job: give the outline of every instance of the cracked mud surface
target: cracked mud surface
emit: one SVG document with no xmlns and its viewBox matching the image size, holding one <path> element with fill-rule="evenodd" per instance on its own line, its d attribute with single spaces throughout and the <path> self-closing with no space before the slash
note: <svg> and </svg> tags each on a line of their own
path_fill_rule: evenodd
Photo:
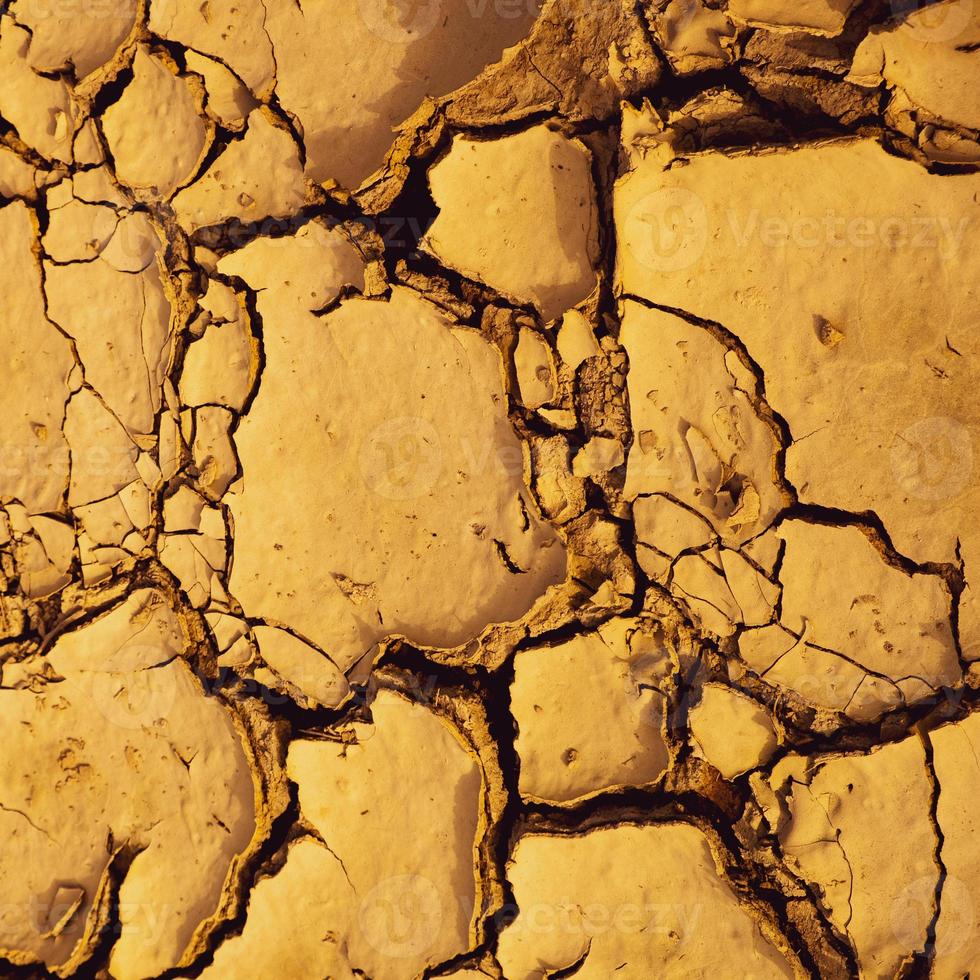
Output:
<svg viewBox="0 0 980 980">
<path fill-rule="evenodd" d="M 980 345 L 976 333 L 980 239 L 980 7 L 975 0 L 609 0 L 422 0 L 253 0 L 9 0 L 0 6 L 0 822 L 0 978 L 286 978 L 290 980 L 497 980 L 797 977 L 966 978 L 980 973 L 980 597 Z"/>
</svg>

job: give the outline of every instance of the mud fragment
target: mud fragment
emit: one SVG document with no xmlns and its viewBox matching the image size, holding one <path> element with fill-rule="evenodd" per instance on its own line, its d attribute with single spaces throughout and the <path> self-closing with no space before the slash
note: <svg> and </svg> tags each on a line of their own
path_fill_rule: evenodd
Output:
<svg viewBox="0 0 980 980">
<path fill-rule="evenodd" d="M 576 974 L 586 977 L 613 976 L 618 971 L 630 974 L 643 970 L 642 963 L 658 962 L 667 977 L 687 975 L 692 970 L 715 974 L 727 972 L 723 949 L 738 948 L 740 969 L 761 977 L 793 976 L 791 965 L 767 940 L 752 917 L 717 875 L 708 840 L 696 826 L 670 823 L 650 826 L 621 826 L 598 829 L 581 836 L 567 837 L 527 835 L 518 845 L 508 873 L 520 913 L 501 936 L 498 958 L 508 978 L 542 978 L 582 963 Z"/>
</svg>

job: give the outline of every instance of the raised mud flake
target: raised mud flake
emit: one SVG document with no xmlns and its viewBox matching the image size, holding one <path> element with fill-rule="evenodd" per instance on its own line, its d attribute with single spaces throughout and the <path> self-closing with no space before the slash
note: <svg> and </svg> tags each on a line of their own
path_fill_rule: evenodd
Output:
<svg viewBox="0 0 980 980">
<path fill-rule="evenodd" d="M 595 476 L 621 466 L 625 461 L 625 456 L 622 444 L 618 438 L 606 436 L 595 436 L 586 443 L 575 456 L 572 463 L 572 472 L 577 477 Z"/>
<path fill-rule="evenodd" d="M 695 620 L 703 629 L 722 637 L 732 635 L 739 626 L 755 627 L 764 626 L 772 621 L 780 590 L 778 584 L 767 577 L 738 551 L 725 548 L 705 548 L 696 554 L 683 554 L 674 561 L 664 579 L 668 582 L 671 593 L 691 612 Z"/>
<path fill-rule="evenodd" d="M 230 432 L 236 419 L 228 409 L 218 406 L 203 406 L 194 412 L 194 436 L 191 448 L 194 464 L 198 472 L 198 483 L 213 499 L 221 498 L 237 475 L 238 463 Z"/>
<path fill-rule="evenodd" d="M 283 687 L 296 702 L 307 707 L 325 706 L 336 707 L 342 704 L 350 693 L 349 684 L 339 668 L 321 652 L 285 630 L 266 626 L 258 626 L 252 631 L 262 660 L 272 671 L 274 676 L 268 679 L 270 687 Z M 265 676 L 261 673 L 259 678 L 266 682 Z"/>
<path fill-rule="evenodd" d="M 96 494 L 93 503 L 73 505 L 73 515 L 80 529 L 80 534 L 86 537 L 90 546 L 121 546 L 138 538 L 145 542 L 143 536 L 152 522 L 150 489 L 142 478 L 129 483 L 112 496 L 101 497 Z M 140 457 L 137 457 L 135 468 L 140 471 Z M 84 547 L 82 558 L 84 564 Z"/>
<path fill-rule="evenodd" d="M 576 310 L 571 310 L 563 315 L 556 339 L 556 347 L 561 359 L 568 368 L 575 371 L 583 361 L 602 354 L 596 338 L 592 326 L 584 314 Z"/>
<path fill-rule="evenodd" d="M 684 551 L 702 548 L 709 543 L 714 543 L 714 530 L 705 518 L 663 494 L 639 495 L 633 502 L 633 514 L 638 562 L 651 577 L 661 581 L 666 579 L 675 559 Z"/>
<path fill-rule="evenodd" d="M 913 736 L 860 755 L 817 757 L 814 761 L 791 755 L 780 761 L 769 780 L 774 796 L 769 817 L 786 857 L 804 878 L 816 885 L 835 928 L 853 942 L 862 977 L 898 976 L 901 965 L 925 946 L 933 912 L 932 899 L 941 871 L 935 859 L 937 840 L 930 816 L 932 785 L 921 740 Z"/>
<path fill-rule="evenodd" d="M 331 305 L 345 286 L 364 290 L 365 273 L 363 256 L 344 233 L 320 220 L 306 222 L 295 234 L 276 238 L 258 237 L 241 249 L 223 256 L 217 263 L 217 271 L 223 275 L 242 278 L 256 293 L 256 304 L 260 314 L 276 323 L 292 307 L 304 314 L 325 309 Z M 238 314 L 230 308 L 222 315 L 226 320 Z"/>
<path fill-rule="evenodd" d="M 43 238 L 43 246 L 47 255 L 57 262 L 87 261 L 97 256 L 112 237 L 117 223 L 117 217 L 112 209 L 97 205 L 90 205 L 77 201 L 72 201 L 62 207 L 50 212 L 49 227 Z"/>
<path fill-rule="evenodd" d="M 471 947 L 479 890 L 473 868 L 481 819 L 483 784 L 480 767 L 448 724 L 430 710 L 388 690 L 380 690 L 371 705 L 372 723 L 354 723 L 345 742 L 296 740 L 289 749 L 288 774 L 298 787 L 301 812 L 322 841 L 302 840 L 291 845 L 282 871 L 255 889 L 242 935 L 227 940 L 203 978 L 242 976 L 242 971 L 278 972 L 293 959 L 296 980 L 309 977 L 366 975 L 382 980 L 401 980 L 465 952 Z M 305 887 L 315 900 L 302 902 L 309 929 L 282 922 L 282 908 L 269 898 Z"/>
<path fill-rule="evenodd" d="M 624 290 L 715 323 L 736 335 L 763 372 L 767 402 L 786 422 L 792 437 L 786 453 L 786 475 L 804 501 L 852 512 L 871 511 L 880 518 L 897 552 L 915 561 L 964 561 L 967 582 L 980 558 L 980 539 L 972 516 L 980 505 L 980 483 L 972 434 L 980 424 L 975 393 L 978 381 L 973 311 L 977 300 L 972 254 L 980 225 L 974 218 L 980 179 L 975 173 L 940 176 L 890 154 L 871 140 L 842 140 L 777 152 L 732 154 L 701 152 L 688 157 L 688 166 L 663 168 L 674 155 L 662 148 L 643 159 L 616 186 L 619 279 Z M 961 643 L 968 658 L 980 650 L 977 590 L 968 588 L 962 600 Z M 827 391 L 848 391 L 844 399 L 827 399 Z M 928 288 L 931 282 L 949 283 L 945 289 Z"/>
<path fill-rule="evenodd" d="M 615 115 L 622 99 L 653 87 L 661 76 L 662 64 L 651 43 L 642 10 L 627 2 L 583 7 L 574 0 L 556 0 L 541 5 L 541 12 L 526 39 L 508 51 L 474 81 L 454 93 L 446 106 L 446 115 L 451 124 L 470 131 L 506 123 L 517 123 L 545 113 L 576 123 L 603 120 Z"/>
<path fill-rule="evenodd" d="M 235 436 L 245 480 L 230 499 L 236 525 L 236 545 L 230 590 L 250 614 L 287 624 L 325 649 L 344 670 L 384 637 L 400 633 L 425 646 L 452 647 L 475 638 L 488 624 L 520 618 L 547 588 L 565 578 L 564 547 L 551 529 L 535 517 L 523 479 L 522 451 L 505 413 L 498 354 L 474 332 L 454 328 L 429 304 L 401 287 L 386 301 L 351 299 L 321 319 L 285 304 L 264 325 L 265 366 L 257 398 Z M 312 382 L 326 369 L 336 381 L 324 398 L 318 395 Z M 317 500 L 319 517 L 313 524 L 300 519 L 307 502 Z M 444 572 L 449 561 L 457 572 L 448 579 Z M 344 590 L 344 580 L 363 588 Z"/>
<path fill-rule="evenodd" d="M 406 6 L 375 0 L 345 0 L 330 7 L 279 2 L 270 3 L 265 26 L 277 54 L 276 93 L 283 107 L 301 122 L 307 157 L 307 174 L 317 182 L 334 181 L 353 191 L 382 166 L 391 143 L 393 129 L 410 117 L 426 97 L 440 98 L 469 81 L 525 35 L 539 13 L 537 0 L 508 6 L 491 4 L 479 7 L 464 0 Z M 323 36 L 330 36 L 334 54 L 325 60 L 321 57 Z"/>
<path fill-rule="evenodd" d="M 38 172 L 34 166 L 7 147 L 0 147 L 0 194 L 10 198 L 21 198 L 32 201 L 36 197 Z"/>
<path fill-rule="evenodd" d="M 3 540 L 3 548 L 9 561 L 4 563 L 5 574 L 16 574 L 21 593 L 28 599 L 41 599 L 53 594 L 63 588 L 70 580 L 69 570 L 75 548 L 75 535 L 71 526 L 45 516 L 30 518 L 20 505 L 10 502 L 0 514 L 0 536 Z"/>
<path fill-rule="evenodd" d="M 727 581 L 719 562 L 713 561 L 710 554 L 682 555 L 673 566 L 671 581 L 671 591 L 691 612 L 694 620 L 703 631 L 723 637 L 732 635 L 742 618 L 742 613 Z"/>
<path fill-rule="evenodd" d="M 522 403 L 528 408 L 536 409 L 551 401 L 556 394 L 555 367 L 551 347 L 542 335 L 530 328 L 524 327 L 520 332 L 514 356 L 514 366 Z"/>
<path fill-rule="evenodd" d="M 8 13 L 0 17 L 0 115 L 14 126 L 21 139 L 43 156 L 51 160 L 70 161 L 72 157 L 72 140 L 76 118 L 76 110 L 68 85 L 62 80 L 39 74 L 28 63 L 31 40 L 29 32 L 15 22 Z"/>
<path fill-rule="evenodd" d="M 236 131 L 243 129 L 248 115 L 258 104 L 248 89 L 233 72 L 220 62 L 189 50 L 186 54 L 186 65 L 188 71 L 202 76 L 207 94 L 207 110 L 210 117 L 229 129 Z"/>
<path fill-rule="evenodd" d="M 118 178 L 128 186 L 149 190 L 164 198 L 189 179 L 203 158 L 209 143 L 208 127 L 201 117 L 201 91 L 195 92 L 189 79 L 179 77 L 175 65 L 141 45 L 137 50 L 133 64 L 133 78 L 120 98 L 103 113 L 102 125 Z"/>
<path fill-rule="evenodd" d="M 229 145 L 194 183 L 180 191 L 172 200 L 179 223 L 189 232 L 233 219 L 248 222 L 287 217 L 306 203 L 306 191 L 298 149 L 291 135 L 266 109 L 258 108 L 249 113 L 245 136 Z"/>
<path fill-rule="evenodd" d="M 4 353 L 4 382 L 0 387 L 0 438 L 3 459 L 0 465 L 0 500 L 17 499 L 33 513 L 56 510 L 67 488 L 69 460 L 68 447 L 62 432 L 71 373 L 75 363 L 69 342 L 46 317 L 40 269 L 33 253 L 37 231 L 31 212 L 22 203 L 12 203 L 0 210 L 0 260 L 7 271 L 2 292 L 6 314 L 0 321 L 0 340 Z"/>
<path fill-rule="evenodd" d="M 705 519 L 725 542 L 737 545 L 769 527 L 785 500 L 776 481 L 777 440 L 773 430 L 758 414 L 746 386 L 746 372 L 723 344 L 704 327 L 692 325 L 678 316 L 629 301 L 624 306 L 620 339 L 631 360 L 627 381 L 634 438 L 628 459 L 625 497 L 633 500 L 641 494 L 666 494 Z M 706 525 L 697 541 L 694 521 L 684 520 L 692 544 L 706 544 L 712 535 Z M 666 550 L 673 546 L 654 537 L 641 537 L 643 544 Z"/>
<path fill-rule="evenodd" d="M 72 395 L 65 412 L 64 433 L 72 452 L 70 480 L 68 484 L 67 502 L 71 508 L 103 500 L 114 495 L 139 478 L 137 466 L 138 448 L 124 428 L 100 398 L 87 387 Z"/>
<path fill-rule="evenodd" d="M 76 80 L 82 80 L 109 62 L 135 26 L 139 5 L 138 0 L 116 0 L 110 5 L 89 4 L 83 5 L 50 5 L 33 3 L 28 0 L 16 0 L 9 8 L 15 20 L 31 33 L 31 41 L 27 56 L 28 64 L 36 71 L 51 74 L 70 69 Z"/>
<path fill-rule="evenodd" d="M 959 680 L 960 670 L 949 619 L 949 597 L 940 578 L 921 574 L 911 575 L 886 564 L 859 528 L 835 528 L 788 520 L 778 530 L 787 547 L 780 574 L 783 583 L 782 623 L 811 644 L 835 652 L 893 684 L 909 704 Z"/>
<path fill-rule="evenodd" d="M 590 153 L 579 140 L 570 140 L 543 125 L 490 141 L 457 136 L 446 156 L 429 169 L 429 180 L 433 197 L 440 212 L 423 241 L 423 246 L 448 266 L 519 301 L 533 303 L 545 320 L 551 320 L 588 297 L 596 285 L 597 215 L 590 169 Z M 480 234 L 473 234 L 475 220 Z"/>
<path fill-rule="evenodd" d="M 161 402 L 163 381 L 170 366 L 174 341 L 171 304 L 159 266 L 154 261 L 138 273 L 120 272 L 101 255 L 90 262 L 63 265 L 45 262 L 45 291 L 49 318 L 74 340 L 88 382 L 94 386 L 114 414 L 132 435 L 153 433 Z"/>
<path fill-rule="evenodd" d="M 775 623 L 761 628 L 744 630 L 738 637 L 738 648 L 741 659 L 768 684 L 793 691 L 808 704 L 832 712 L 839 712 L 856 721 L 869 722 L 879 719 L 885 712 L 899 708 L 904 704 L 901 692 L 889 677 L 871 675 L 859 665 L 834 652 L 814 646 Z M 837 727 L 837 719 L 828 722 L 831 727 Z"/>
<path fill-rule="evenodd" d="M 199 975 L 206 980 L 237 980 L 244 976 L 275 975 L 297 980 L 355 980 L 345 949 L 345 935 L 351 924 L 350 886 L 339 858 L 314 837 L 301 837 L 289 845 L 283 866 L 275 873 L 259 879 L 250 892 L 245 926 L 240 935 L 228 938 L 218 949 L 211 964 Z"/>
<path fill-rule="evenodd" d="M 526 799 L 564 804 L 625 786 L 652 784 L 662 776 L 668 766 L 668 750 L 664 734 L 665 698 L 655 685 L 673 670 L 670 654 L 656 636 L 636 622 L 624 631 L 600 628 L 598 633 L 587 633 L 552 647 L 539 647 L 520 651 L 515 658 L 515 674 L 511 689 L 511 710 L 519 732 L 515 745 L 520 761 L 519 789 Z"/>
<path fill-rule="evenodd" d="M 202 335 L 186 348 L 179 386 L 181 403 L 187 406 L 221 405 L 237 413 L 241 410 L 253 388 L 258 374 L 258 342 L 252 333 L 243 300 L 240 296 L 213 281 L 201 304 L 205 308 L 207 323 Z M 208 306 L 215 288 L 226 291 L 225 303 Z"/>
<path fill-rule="evenodd" d="M 848 78 L 857 84 L 875 88 L 884 85 L 890 99 L 886 112 L 895 128 L 916 139 L 928 157 L 951 162 L 980 160 L 977 132 L 980 128 L 980 99 L 975 82 L 980 64 L 980 10 L 959 0 L 945 0 L 926 8 L 912 8 L 906 17 L 873 29 L 857 48 Z M 971 132 L 951 132 L 959 127 Z"/>
<path fill-rule="evenodd" d="M 159 559 L 176 577 L 183 592 L 192 606 L 197 609 L 206 607 L 212 599 L 217 598 L 222 600 L 226 598 L 222 582 L 225 574 L 227 558 L 227 544 L 220 512 L 217 508 L 207 508 L 200 530 L 171 534 L 165 533 L 160 536 L 157 551 Z"/>
<path fill-rule="evenodd" d="M 980 944 L 975 927 L 977 909 L 980 905 L 980 858 L 976 845 L 977 820 L 975 803 L 980 783 L 980 764 L 977 757 L 980 744 L 980 716 L 972 714 L 964 719 L 929 732 L 928 737 L 933 749 L 933 762 L 938 798 L 936 805 L 936 820 L 943 837 L 940 857 L 947 874 L 942 886 L 939 917 L 936 925 L 933 975 L 941 980 L 950 980 L 960 977 L 974 969 L 980 955 Z M 923 882 L 909 883 L 908 905 L 930 900 Z"/>
<path fill-rule="evenodd" d="M 83 170 L 76 169 L 72 181 L 72 193 L 79 200 L 91 203 L 106 203 L 118 209 L 128 209 L 131 202 L 119 187 L 108 166 L 102 165 Z M 149 220 L 144 213 L 130 216 L 142 221 Z M 120 224 L 127 219 L 122 217 Z"/>
<path fill-rule="evenodd" d="M 790 31 L 800 30 L 820 36 L 833 37 L 839 35 L 843 29 L 848 15 L 857 5 L 857 0 L 780 0 L 731 0 L 728 6 L 729 15 L 735 20 L 766 29 Z"/>
<path fill-rule="evenodd" d="M 518 843 L 507 870 L 520 913 L 501 934 L 497 956 L 508 980 L 540 980 L 577 966 L 574 976 L 587 980 L 654 974 L 679 979 L 699 975 L 725 978 L 794 976 L 793 967 L 780 951 L 786 944 L 769 928 L 765 935 L 717 872 L 715 860 L 702 830 L 690 825 L 671 823 L 657 825 L 604 827 L 576 836 L 525 835 Z"/>
<path fill-rule="evenodd" d="M 148 977 L 187 962 L 198 953 L 207 934 L 234 905 L 224 891 L 226 881 L 234 892 L 244 856 L 254 848 L 261 821 L 245 736 L 227 708 L 205 694 L 181 656 L 186 644 L 178 619 L 161 593 L 140 589 L 101 618 L 60 637 L 45 659 L 27 661 L 20 672 L 4 665 L 3 717 L 5 752 L 0 799 L 5 844 L 18 858 L 3 860 L 4 915 L 0 920 L 0 944 L 6 957 L 18 963 L 41 962 L 67 976 L 93 952 L 117 888 L 120 930 L 112 948 L 109 970 L 117 980 Z M 172 874 L 177 860 L 183 873 Z"/>
<path fill-rule="evenodd" d="M 74 136 L 73 147 L 74 163 L 79 166 L 96 166 L 106 162 L 106 156 L 104 146 L 94 120 L 90 117 L 81 124 Z"/>
<path fill-rule="evenodd" d="M 676 72 L 682 75 L 724 66 L 732 60 L 733 54 L 735 28 L 725 11 L 711 8 L 701 0 L 659 0 L 653 7 L 650 16 L 651 23 L 661 47 Z"/>
<path fill-rule="evenodd" d="M 617 184 L 618 263 L 623 289 L 714 322 L 736 335 L 763 371 L 768 404 L 785 419 L 794 439 L 787 452 L 787 475 L 807 501 L 853 511 L 873 510 L 883 521 L 898 551 L 917 561 L 953 561 L 957 536 L 972 548 L 973 531 L 965 513 L 976 508 L 977 481 L 971 453 L 960 450 L 961 467 L 918 451 L 936 440 L 961 448 L 978 422 L 972 312 L 976 302 L 971 244 L 979 231 L 973 200 L 980 187 L 978 175 L 939 176 L 889 154 L 871 140 L 844 140 L 776 152 L 727 155 L 708 151 L 691 156 L 689 165 L 662 170 L 663 162 L 652 155 Z M 826 399 L 825 392 L 847 389 L 847 399 Z M 828 347 L 828 325 L 843 337 Z M 950 283 L 940 291 L 925 288 L 932 280 Z M 677 206 L 678 225 L 663 223 Z M 907 393 L 900 401 L 889 398 L 896 389 Z"/>
<path fill-rule="evenodd" d="M 767 763 L 777 747 L 777 738 L 770 715 L 763 706 L 744 694 L 722 685 L 713 683 L 703 686 L 699 702 L 688 712 L 692 740 L 697 750 L 729 780 Z"/>
<path fill-rule="evenodd" d="M 256 97 L 265 98 L 271 95 L 275 82 L 275 58 L 270 41 L 263 28 L 267 15 L 266 4 L 259 0 L 213 0 L 203 5 L 195 0 L 150 0 L 148 28 L 160 36 L 181 43 L 191 50 L 212 56 L 231 70 L 248 86 Z"/>
</svg>

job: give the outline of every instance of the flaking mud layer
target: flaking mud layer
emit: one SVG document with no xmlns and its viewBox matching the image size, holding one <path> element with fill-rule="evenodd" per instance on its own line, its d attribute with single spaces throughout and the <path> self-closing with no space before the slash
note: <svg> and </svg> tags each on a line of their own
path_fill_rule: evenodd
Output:
<svg viewBox="0 0 980 980">
<path fill-rule="evenodd" d="M 608 0 L 339 0 L 9 0 L 0 18 L 0 978 L 283 978 L 287 980 L 646 980 L 663 977 L 966 978 L 980 971 L 980 849 L 974 838 L 980 778 L 980 531 L 978 273 L 980 230 L 980 4 L 975 0 Z"/>
</svg>

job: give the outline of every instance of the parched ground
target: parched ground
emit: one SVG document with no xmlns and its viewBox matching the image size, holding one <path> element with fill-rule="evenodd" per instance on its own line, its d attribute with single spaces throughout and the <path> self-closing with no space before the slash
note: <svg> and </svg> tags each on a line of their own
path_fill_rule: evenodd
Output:
<svg viewBox="0 0 980 980">
<path fill-rule="evenodd" d="M 0 5 L 0 978 L 304 980 L 740 980 L 776 977 L 969 980 L 980 968 L 980 362 L 980 1 L 958 0 L 8 0 Z"/>
</svg>

